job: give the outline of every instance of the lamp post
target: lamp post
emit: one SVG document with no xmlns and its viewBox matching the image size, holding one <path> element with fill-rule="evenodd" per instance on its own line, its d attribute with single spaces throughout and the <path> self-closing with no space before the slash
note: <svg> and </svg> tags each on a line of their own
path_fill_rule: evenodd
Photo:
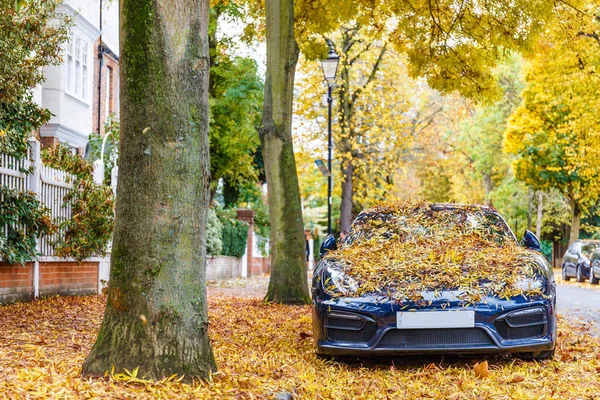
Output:
<svg viewBox="0 0 600 400">
<path fill-rule="evenodd" d="M 324 76 L 328 86 L 328 95 L 327 99 L 328 105 L 328 171 L 329 169 L 328 181 L 328 234 L 332 234 L 332 225 L 331 221 L 332 217 L 332 188 L 333 184 L 332 179 L 332 152 L 333 148 L 332 133 L 332 88 L 334 84 L 339 62 L 339 57 L 336 53 L 331 42 L 328 40 L 329 50 L 327 59 L 321 60 L 321 63 Z"/>
</svg>

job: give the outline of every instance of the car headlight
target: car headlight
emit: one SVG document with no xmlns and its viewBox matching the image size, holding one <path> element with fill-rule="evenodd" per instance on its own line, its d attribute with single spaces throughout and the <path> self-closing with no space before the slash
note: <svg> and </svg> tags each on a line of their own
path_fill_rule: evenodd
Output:
<svg viewBox="0 0 600 400">
<path fill-rule="evenodd" d="M 322 276 L 323 282 L 323 287 L 326 292 L 331 295 L 347 295 L 351 293 L 355 293 L 358 289 L 358 285 L 355 279 L 354 279 L 343 272 L 334 264 L 328 264 L 324 271 Z"/>
<path fill-rule="evenodd" d="M 525 291 L 535 291 L 542 290 L 544 286 L 544 280 L 540 277 L 523 277 L 515 283 L 513 284 L 513 288 Z"/>
</svg>

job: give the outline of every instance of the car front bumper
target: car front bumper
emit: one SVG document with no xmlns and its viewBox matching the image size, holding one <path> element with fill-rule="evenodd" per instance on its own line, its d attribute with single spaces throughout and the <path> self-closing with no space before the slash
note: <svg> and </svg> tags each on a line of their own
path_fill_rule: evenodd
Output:
<svg viewBox="0 0 600 400">
<path fill-rule="evenodd" d="M 331 299 L 323 302 L 316 300 L 313 306 L 313 319 L 316 350 L 318 354 L 329 355 L 352 355 L 359 356 L 378 355 L 440 353 L 470 354 L 477 353 L 537 353 L 554 349 L 556 340 L 556 319 L 553 301 L 541 298 L 535 301 L 502 301 L 494 300 L 490 303 L 461 308 L 475 311 L 475 323 L 473 328 L 396 329 L 396 313 L 402 309 L 399 305 L 391 303 L 374 303 L 366 299 Z M 441 309 L 433 304 L 418 310 L 423 312 Z M 512 327 L 515 321 L 524 326 Z M 532 321 L 537 324 L 528 326 Z"/>
</svg>

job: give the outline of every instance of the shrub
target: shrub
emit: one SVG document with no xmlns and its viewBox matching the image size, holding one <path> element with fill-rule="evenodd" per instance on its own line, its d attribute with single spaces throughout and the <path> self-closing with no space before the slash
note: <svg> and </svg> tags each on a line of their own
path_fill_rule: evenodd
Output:
<svg viewBox="0 0 600 400">
<path fill-rule="evenodd" d="M 209 209 L 208 212 L 207 226 L 206 230 L 207 242 L 207 254 L 211 256 L 217 256 L 221 254 L 223 246 L 222 237 L 222 225 L 214 209 Z"/>
<path fill-rule="evenodd" d="M 107 186 L 95 184 L 92 177 L 93 165 L 79 156 L 72 154 L 67 147 L 61 145 L 54 149 L 43 149 L 42 154 L 42 159 L 45 165 L 65 171 L 72 174 L 76 177 L 73 187 L 64 198 L 65 204 L 71 204 L 72 217 L 60 223 L 59 231 L 65 233 L 52 243 L 56 255 L 60 257 L 72 257 L 79 262 L 96 254 L 103 254 L 112 236 L 114 224 L 114 203 L 112 190 Z"/>
<path fill-rule="evenodd" d="M 222 239 L 223 247 L 221 254 L 226 256 L 241 257 L 245 254 L 245 250 L 248 236 L 248 224 L 233 217 L 226 212 L 220 212 L 219 217 L 222 224 Z"/>
<path fill-rule="evenodd" d="M 36 195 L 30 192 L 23 192 L 0 185 L 0 229 L 5 230 L 0 238 L 0 259 L 11 264 L 20 263 L 22 264 L 38 256 L 36 248 L 36 240 L 40 235 L 53 233 L 56 228 L 49 214 L 49 210 L 41 205 Z"/>
</svg>

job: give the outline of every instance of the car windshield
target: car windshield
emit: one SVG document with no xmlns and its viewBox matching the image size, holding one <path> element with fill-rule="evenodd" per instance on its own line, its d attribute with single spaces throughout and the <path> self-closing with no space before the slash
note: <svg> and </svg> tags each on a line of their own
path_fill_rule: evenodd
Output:
<svg viewBox="0 0 600 400">
<path fill-rule="evenodd" d="M 508 242 L 515 243 L 515 238 L 511 230 L 497 213 L 483 209 L 464 209 L 442 208 L 438 209 L 432 208 L 430 212 L 424 215 L 407 215 L 395 213 L 364 213 L 359 215 L 352 225 L 349 235 L 343 244 L 346 246 L 371 239 L 386 240 L 399 236 L 406 240 L 419 236 L 427 237 L 446 236 L 454 232 L 469 232 L 478 233 L 490 241 L 502 244 Z"/>
<path fill-rule="evenodd" d="M 581 253 L 585 256 L 589 258 L 594 251 L 595 250 L 600 246 L 600 242 L 586 242 L 588 243 L 583 243 Z"/>
</svg>

